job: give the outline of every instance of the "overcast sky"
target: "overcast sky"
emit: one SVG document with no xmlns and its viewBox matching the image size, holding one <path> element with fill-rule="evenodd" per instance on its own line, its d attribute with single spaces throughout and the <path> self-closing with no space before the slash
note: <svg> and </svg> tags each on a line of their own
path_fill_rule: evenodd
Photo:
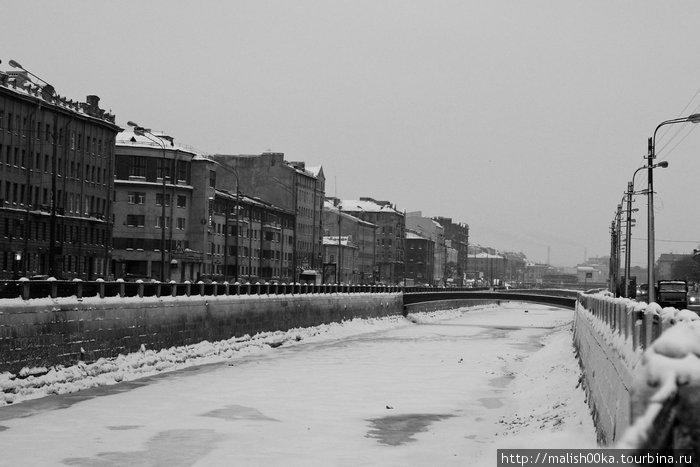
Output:
<svg viewBox="0 0 700 467">
<path fill-rule="evenodd" d="M 59 94 L 74 99 L 97 93 L 102 107 L 114 113 L 120 126 L 131 120 L 154 130 L 162 130 L 205 153 L 257 154 L 269 150 L 285 153 L 285 158 L 324 166 L 327 194 L 347 199 L 367 196 L 393 202 L 399 210 L 422 211 L 425 216 L 445 216 L 470 225 L 472 242 L 504 250 L 523 251 L 531 260 L 569 266 L 610 252 L 609 226 L 633 172 L 645 163 L 647 140 L 659 122 L 698 111 L 700 83 L 700 1 L 503 1 L 261 0 L 239 1 L 27 1 L 2 4 L 2 70 L 12 58 L 53 85 Z M 671 165 L 655 172 L 657 252 L 687 253 L 700 244 L 700 213 L 695 206 L 700 195 L 700 133 L 691 124 L 668 127 L 657 135 L 657 153 Z M 646 197 L 637 196 L 632 264 L 645 265 Z M 640 172 L 635 179 L 640 189 L 646 186 L 646 173 Z"/>
</svg>

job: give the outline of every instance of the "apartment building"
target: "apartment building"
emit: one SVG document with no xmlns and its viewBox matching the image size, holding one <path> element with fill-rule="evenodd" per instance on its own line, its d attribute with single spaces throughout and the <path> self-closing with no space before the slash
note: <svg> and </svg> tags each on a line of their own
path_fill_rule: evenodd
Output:
<svg viewBox="0 0 700 467">
<path fill-rule="evenodd" d="M 254 198 L 259 198 L 295 215 L 294 227 L 290 238 L 284 238 L 285 242 L 292 242 L 290 270 L 284 271 L 282 275 L 298 281 L 300 271 L 308 270 L 320 271 L 322 264 L 322 214 L 325 191 L 325 178 L 322 167 L 307 167 L 304 162 L 295 162 L 285 161 L 283 153 L 268 152 L 258 155 L 229 155 L 217 154 L 209 157 L 227 168 L 221 175 L 229 187 L 239 185 L 240 191 Z"/>
<path fill-rule="evenodd" d="M 340 200 L 338 205 L 342 211 L 358 218 L 376 225 L 377 230 L 376 243 L 376 253 L 375 282 L 390 284 L 398 284 L 404 282 L 405 266 L 405 214 L 399 211 L 388 201 L 379 201 L 369 197 L 362 197 L 358 200 Z"/>
<path fill-rule="evenodd" d="M 99 96 L 88 95 L 85 102 L 75 101 L 59 95 L 51 84 L 44 82 L 38 83 L 29 78 L 29 73 L 22 70 L 0 71 L 0 277 L 7 279 L 43 275 L 64 279 L 80 278 L 88 280 L 108 276 L 111 241 L 111 200 L 115 137 L 120 129 L 115 123 L 115 116 L 99 108 Z"/>
<path fill-rule="evenodd" d="M 344 273 L 345 283 L 356 284 L 368 284 L 373 282 L 376 269 L 377 247 L 377 226 L 340 209 L 340 200 L 336 198 L 327 198 L 324 204 L 322 219 L 322 223 L 324 235 L 324 264 L 340 261 L 340 266 Z M 355 249 L 348 248 L 347 254 L 354 254 L 353 262 L 354 266 L 352 270 L 347 270 L 349 262 L 342 246 L 342 241 L 345 236 Z M 339 236 L 341 240 L 341 247 L 339 248 L 334 244 L 333 239 L 337 241 Z M 332 249 L 336 254 L 329 254 L 326 250 Z M 336 250 L 341 251 L 339 256 Z"/>
</svg>

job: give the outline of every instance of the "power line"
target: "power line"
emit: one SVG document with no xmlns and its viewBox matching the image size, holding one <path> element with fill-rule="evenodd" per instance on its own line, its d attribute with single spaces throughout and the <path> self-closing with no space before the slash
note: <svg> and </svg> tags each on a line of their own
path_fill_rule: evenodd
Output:
<svg viewBox="0 0 700 467">
<path fill-rule="evenodd" d="M 654 240 L 658 242 L 673 243 L 683 243 L 696 244 L 700 244 L 700 240 L 692 240 L 694 241 L 688 240 L 689 241 L 681 240 L 668 240 L 656 239 Z M 646 241 L 647 239 L 646 238 L 642 238 L 632 237 L 634 241 L 635 240 L 642 240 Z"/>
</svg>

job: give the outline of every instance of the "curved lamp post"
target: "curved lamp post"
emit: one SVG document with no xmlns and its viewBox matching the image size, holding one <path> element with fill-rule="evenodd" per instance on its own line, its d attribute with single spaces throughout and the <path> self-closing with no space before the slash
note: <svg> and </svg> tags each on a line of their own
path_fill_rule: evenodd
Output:
<svg viewBox="0 0 700 467">
<path fill-rule="evenodd" d="M 655 302 L 654 262 L 655 261 L 654 242 L 654 220 L 653 197 L 653 170 L 656 166 L 652 163 L 656 156 L 655 151 L 656 135 L 659 129 L 663 126 L 680 123 L 700 123 L 700 114 L 693 114 L 686 117 L 672 119 L 664 121 L 657 125 L 653 133 L 653 136 L 648 139 L 648 154 L 647 158 L 648 182 L 648 249 L 647 254 L 649 303 Z"/>
<path fill-rule="evenodd" d="M 160 279 L 163 284 L 166 278 L 165 271 L 166 267 L 165 256 L 165 251 L 166 237 L 165 233 L 166 225 L 166 169 L 166 150 L 165 143 L 148 129 L 143 127 L 132 121 L 128 121 L 127 125 L 134 127 L 134 133 L 140 136 L 143 136 L 162 147 L 162 191 L 161 214 L 161 264 Z"/>
<path fill-rule="evenodd" d="M 628 182 L 628 189 L 626 193 L 627 205 L 626 239 L 625 260 L 625 265 L 624 269 L 625 273 L 625 297 L 630 297 L 630 292 L 629 287 L 630 283 L 631 255 L 631 230 L 632 220 L 631 216 L 633 211 L 638 211 L 638 209 L 633 210 L 631 206 L 633 195 L 638 193 L 634 191 L 634 180 L 639 170 L 648 169 L 648 166 L 641 166 L 634 173 L 631 182 Z M 668 162 L 662 161 L 653 165 L 652 169 L 660 167 L 661 168 L 668 168 Z"/>
</svg>

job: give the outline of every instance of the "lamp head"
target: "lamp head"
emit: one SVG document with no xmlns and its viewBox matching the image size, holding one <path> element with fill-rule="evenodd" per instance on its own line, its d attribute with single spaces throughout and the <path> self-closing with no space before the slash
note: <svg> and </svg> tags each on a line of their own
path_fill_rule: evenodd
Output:
<svg viewBox="0 0 700 467">
<path fill-rule="evenodd" d="M 667 161 L 662 161 L 654 165 L 656 166 L 654 167 L 667 168 L 669 164 L 668 163 Z"/>
<path fill-rule="evenodd" d="M 694 123 L 700 123 L 700 114 L 693 114 L 689 116 L 688 115 L 687 119 L 689 122 Z"/>
<path fill-rule="evenodd" d="M 9 63 L 10 66 L 14 68 L 17 68 L 24 69 L 19 63 L 13 60 L 10 60 Z"/>
<path fill-rule="evenodd" d="M 136 123 L 132 121 L 128 121 L 127 124 L 129 126 L 136 127 L 138 127 L 141 126 Z"/>
</svg>

